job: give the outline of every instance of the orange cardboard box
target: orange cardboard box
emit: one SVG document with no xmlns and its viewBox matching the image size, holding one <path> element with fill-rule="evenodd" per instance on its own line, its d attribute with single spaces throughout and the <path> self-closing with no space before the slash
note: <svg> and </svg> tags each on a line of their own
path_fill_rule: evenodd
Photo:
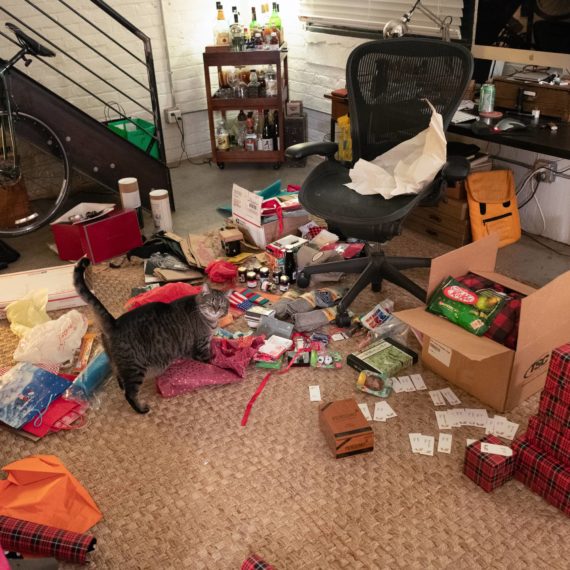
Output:
<svg viewBox="0 0 570 570">
<path fill-rule="evenodd" d="M 512 350 L 486 337 L 479 337 L 436 315 L 427 312 L 424 307 L 397 312 L 396 316 L 420 333 L 422 340 L 422 360 L 425 365 L 450 382 L 476 397 L 482 402 L 501 412 L 510 410 L 544 387 L 551 351 L 569 340 L 570 334 L 569 326 L 570 302 L 570 270 L 537 290 L 500 274 L 494 271 L 498 248 L 498 235 L 492 235 L 462 247 L 432 260 L 428 288 L 428 298 L 443 279 L 448 276 L 458 277 L 469 272 L 473 272 L 526 295 L 522 302 L 517 349 Z"/>
<path fill-rule="evenodd" d="M 374 447 L 374 433 L 354 399 L 348 399 L 329 402 L 320 407 L 319 418 L 320 427 L 335 458 L 341 458 L 372 451 Z"/>
</svg>

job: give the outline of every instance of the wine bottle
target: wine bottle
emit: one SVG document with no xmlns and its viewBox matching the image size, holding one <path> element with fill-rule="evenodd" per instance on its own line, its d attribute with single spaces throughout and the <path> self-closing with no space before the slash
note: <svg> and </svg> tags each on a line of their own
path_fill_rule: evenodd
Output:
<svg viewBox="0 0 570 570">
<path fill-rule="evenodd" d="M 273 150 L 280 151 L 280 140 L 279 121 L 279 117 L 278 112 L 276 109 L 273 113 Z"/>
<path fill-rule="evenodd" d="M 274 151 L 274 142 L 272 129 L 270 124 L 269 115 L 269 111 L 266 109 L 264 112 L 264 123 L 262 133 L 262 150 L 267 151 Z"/>
</svg>

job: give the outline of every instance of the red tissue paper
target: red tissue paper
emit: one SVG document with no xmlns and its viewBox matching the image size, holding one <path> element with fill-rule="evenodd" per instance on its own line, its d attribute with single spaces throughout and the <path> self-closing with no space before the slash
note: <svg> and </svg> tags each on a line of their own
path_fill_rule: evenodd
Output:
<svg viewBox="0 0 570 570">
<path fill-rule="evenodd" d="M 235 279 L 237 275 L 237 269 L 235 265 L 229 262 L 222 260 L 217 260 L 212 262 L 206 267 L 205 272 L 209 276 L 210 280 L 216 283 L 221 283 Z"/>
<path fill-rule="evenodd" d="M 211 348 L 212 355 L 210 363 L 221 368 L 232 370 L 242 378 L 245 376 L 246 368 L 258 349 L 265 341 L 265 337 L 262 335 L 257 337 L 249 336 L 236 339 L 226 339 L 216 338 L 212 339 Z"/>
<path fill-rule="evenodd" d="M 199 294 L 202 290 L 202 286 L 194 286 L 186 283 L 174 282 L 165 285 L 140 294 L 128 300 L 125 304 L 126 310 L 131 310 L 152 302 L 160 302 L 169 303 L 182 297 Z"/>
</svg>

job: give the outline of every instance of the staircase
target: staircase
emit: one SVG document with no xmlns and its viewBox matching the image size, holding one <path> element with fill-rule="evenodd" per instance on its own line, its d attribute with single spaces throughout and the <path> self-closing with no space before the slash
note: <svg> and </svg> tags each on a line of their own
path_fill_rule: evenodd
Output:
<svg viewBox="0 0 570 570">
<path fill-rule="evenodd" d="M 49 125 L 57 134 L 68 152 L 72 168 L 82 178 L 87 177 L 108 190 L 116 192 L 119 178 L 134 176 L 138 179 L 143 206 L 150 209 L 149 192 L 157 188 L 171 189 L 170 171 L 166 165 L 160 112 L 151 43 L 147 36 L 102 0 L 2 0 L 0 7 L 0 57 L 7 60 L 18 50 L 15 38 L 3 24 L 10 21 L 57 54 L 54 59 L 35 58 L 32 65 L 11 70 L 9 77 L 14 109 L 34 115 Z M 131 133 L 136 132 L 145 140 L 137 146 L 107 127 L 109 122 Z M 170 190 L 171 206 L 174 210 L 174 201 Z"/>
</svg>

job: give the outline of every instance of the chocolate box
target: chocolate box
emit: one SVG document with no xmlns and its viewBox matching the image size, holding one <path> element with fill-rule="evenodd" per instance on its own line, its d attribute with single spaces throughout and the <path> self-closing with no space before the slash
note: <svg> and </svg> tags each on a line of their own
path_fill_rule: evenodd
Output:
<svg viewBox="0 0 570 570">
<path fill-rule="evenodd" d="M 374 447 L 374 433 L 354 399 L 348 399 L 329 402 L 320 407 L 319 420 L 320 427 L 335 458 L 340 458 L 373 451 Z"/>
</svg>

